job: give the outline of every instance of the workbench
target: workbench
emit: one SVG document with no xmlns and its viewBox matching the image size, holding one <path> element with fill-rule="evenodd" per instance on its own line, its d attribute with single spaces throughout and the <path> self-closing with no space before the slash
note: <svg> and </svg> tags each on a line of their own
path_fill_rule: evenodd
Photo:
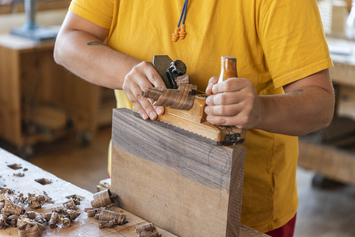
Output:
<svg viewBox="0 0 355 237">
<path fill-rule="evenodd" d="M 55 63 L 53 58 L 54 40 L 38 43 L 32 40 L 3 33 L 0 38 L 0 137 L 6 140 L 19 148 L 42 141 L 52 141 L 69 129 L 77 134 L 80 142 L 84 144 L 89 142 L 99 126 L 111 124 L 112 110 L 116 105 L 113 91 L 97 86 L 77 77 Z M 46 132 L 25 133 L 22 126 L 29 122 L 47 128 Z"/>
<path fill-rule="evenodd" d="M 25 194 L 30 193 L 43 194 L 43 190 L 47 192 L 49 197 L 51 197 L 55 203 L 53 204 L 46 204 L 40 209 L 34 210 L 40 213 L 46 213 L 50 211 L 52 207 L 60 206 L 67 200 L 66 196 L 75 194 L 84 197 L 81 203 L 78 207 L 81 214 L 75 221 L 73 221 L 71 226 L 66 228 L 59 228 L 51 229 L 46 225 L 43 236 L 103 236 L 138 236 L 135 232 L 135 227 L 148 222 L 116 206 L 113 210 L 127 215 L 127 219 L 128 223 L 109 229 L 99 229 L 97 221 L 93 218 L 88 218 L 86 213 L 82 210 L 87 207 L 91 207 L 90 204 L 93 194 L 87 191 L 69 183 L 12 154 L 11 154 L 0 148 L 0 187 L 6 187 Z M 242 225 L 240 237 L 266 237 L 268 236 Z M 17 228 L 8 228 L 0 231 L 0 236 L 17 236 Z M 43 178 L 49 180 L 53 183 L 42 185 L 34 180 Z M 166 231 L 158 228 L 163 237 L 169 237 L 176 236 Z M 7 166 L 12 164 L 18 164 L 22 166 L 22 169 L 14 170 Z M 20 172 L 25 173 L 25 177 L 16 177 L 12 174 Z M 29 171 L 22 171 L 25 167 Z"/>
<path fill-rule="evenodd" d="M 355 140 L 355 42 L 343 39 L 327 37 L 327 41 L 331 52 L 331 57 L 335 66 L 330 69 L 330 76 L 336 88 L 335 92 L 336 98 L 335 116 L 330 126 L 318 133 L 315 137 L 322 137 L 308 140 L 310 136 L 300 137 L 300 151 L 298 165 L 303 168 L 315 171 L 317 173 L 322 175 L 327 178 L 338 181 L 350 184 L 355 184 L 355 174 L 354 176 L 355 164 L 354 146 Z"/>
</svg>

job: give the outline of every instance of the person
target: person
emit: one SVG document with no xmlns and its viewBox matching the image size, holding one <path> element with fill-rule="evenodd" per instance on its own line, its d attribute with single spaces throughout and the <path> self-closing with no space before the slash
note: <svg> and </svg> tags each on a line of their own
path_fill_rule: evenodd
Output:
<svg viewBox="0 0 355 237">
<path fill-rule="evenodd" d="M 243 144 L 246 148 L 246 154 L 242 212 L 241 223 L 260 231 L 268 233 L 272 236 L 293 236 L 294 227 L 298 204 L 297 190 L 295 177 L 298 153 L 298 136 L 326 127 L 331 122 L 334 109 L 334 94 L 328 70 L 332 65 L 324 33 L 316 0 L 285 0 L 281 1 L 269 0 L 212 1 L 190 0 L 186 5 L 184 0 L 168 1 L 164 0 L 146 1 L 124 0 L 73 0 L 56 41 L 54 55 L 55 61 L 82 78 L 92 83 L 114 89 L 117 100 L 117 107 L 132 108 L 132 104 L 137 108 L 143 119 L 155 119 L 164 112 L 164 108 L 154 106 L 146 99 L 141 96 L 141 91 L 148 87 L 166 87 L 151 62 L 154 55 L 169 55 L 173 60 L 178 59 L 185 62 L 192 84 L 198 85 L 198 90 L 206 90 L 208 94 L 206 110 L 208 122 L 218 125 L 230 125 L 247 129 L 246 139 Z M 216 84 L 220 69 L 220 58 L 224 55 L 237 57 L 238 78 L 231 78 L 224 82 Z M 185 24 L 179 23 L 187 28 L 185 37 L 172 42 L 172 36 L 179 22 L 181 15 Z"/>
</svg>

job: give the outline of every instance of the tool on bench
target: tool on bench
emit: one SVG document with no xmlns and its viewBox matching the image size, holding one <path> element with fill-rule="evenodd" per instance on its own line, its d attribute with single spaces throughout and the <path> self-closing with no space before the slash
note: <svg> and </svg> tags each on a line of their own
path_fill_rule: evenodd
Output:
<svg viewBox="0 0 355 237">
<path fill-rule="evenodd" d="M 190 84 L 188 75 L 184 75 L 186 72 L 186 66 L 182 61 L 178 60 L 172 61 L 168 55 L 156 55 L 153 60 L 153 65 L 160 75 L 168 89 L 163 89 L 159 87 L 153 88 L 146 88 L 142 93 L 142 95 L 155 101 L 153 106 L 165 106 L 165 114 L 159 115 L 156 121 L 151 121 L 157 124 L 182 133 L 187 134 L 208 143 L 216 145 L 232 145 L 242 143 L 245 138 L 245 130 L 232 126 L 221 126 L 213 125 L 206 121 L 206 114 L 204 111 L 206 104 L 206 99 L 208 95 L 201 92 L 197 91 L 197 86 Z M 236 66 L 236 59 L 232 57 L 222 56 L 221 74 L 218 82 L 220 82 L 232 77 L 237 77 Z"/>
</svg>

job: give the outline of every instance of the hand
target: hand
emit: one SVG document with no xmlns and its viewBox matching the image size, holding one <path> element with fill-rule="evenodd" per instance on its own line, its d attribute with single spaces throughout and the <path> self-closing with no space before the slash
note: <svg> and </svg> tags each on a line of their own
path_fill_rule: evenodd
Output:
<svg viewBox="0 0 355 237">
<path fill-rule="evenodd" d="M 213 94 L 208 97 L 206 101 L 207 107 L 206 105 L 205 111 L 207 115 L 207 121 L 212 124 L 219 125 L 234 126 L 246 129 L 256 128 L 263 118 L 263 106 L 259 99 L 253 84 L 250 80 L 239 78 L 230 78 L 223 82 L 217 84 L 218 80 L 218 77 L 212 77 L 206 90 L 206 94 Z"/>
<path fill-rule="evenodd" d="M 145 120 L 149 118 L 153 120 L 157 118 L 157 116 L 164 113 L 164 107 L 161 106 L 157 107 L 153 106 L 148 99 L 142 96 L 141 93 L 147 87 L 151 88 L 160 86 L 166 88 L 165 84 L 158 73 L 150 62 L 143 61 L 134 67 L 126 76 L 122 87 L 125 93 L 129 99 L 133 104 L 140 114 L 143 119 Z"/>
</svg>

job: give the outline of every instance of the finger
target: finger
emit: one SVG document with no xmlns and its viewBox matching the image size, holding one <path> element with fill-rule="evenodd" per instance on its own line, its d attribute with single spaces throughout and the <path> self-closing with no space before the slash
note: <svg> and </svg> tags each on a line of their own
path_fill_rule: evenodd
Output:
<svg viewBox="0 0 355 237">
<path fill-rule="evenodd" d="M 166 88 L 166 86 L 163 80 L 159 74 L 153 66 L 152 63 L 148 62 L 144 62 L 145 66 L 144 68 L 145 72 L 145 74 L 147 78 L 154 87 L 163 87 L 165 90 Z"/>
<path fill-rule="evenodd" d="M 237 104 L 243 101 L 244 95 L 244 93 L 242 93 L 239 91 L 237 92 L 231 92 L 221 93 L 214 95 L 208 96 L 206 100 L 206 104 L 209 105 L 226 105 Z"/>
<path fill-rule="evenodd" d="M 211 78 L 210 77 L 208 85 L 206 89 L 206 94 L 212 94 L 212 89 L 213 85 L 217 83 L 218 81 L 218 77 L 216 76 Z"/>
<path fill-rule="evenodd" d="M 154 120 L 157 118 L 157 114 L 151 103 L 149 102 L 147 98 L 143 97 L 141 93 L 142 91 L 140 87 L 136 84 L 134 84 L 132 89 L 132 93 L 135 98 L 134 101 L 135 101 L 139 102 L 150 119 Z"/>
<path fill-rule="evenodd" d="M 132 103 L 133 105 L 137 110 L 141 117 L 145 120 L 146 120 L 150 117 L 148 115 L 141 105 L 136 99 L 130 91 L 128 92 L 126 92 L 126 94 L 128 98 Z"/>
<path fill-rule="evenodd" d="M 164 114 L 164 106 L 154 106 L 154 102 L 155 102 L 153 99 L 149 98 L 146 99 L 152 104 L 155 111 L 156 111 L 157 115 L 161 115 Z"/>
<path fill-rule="evenodd" d="M 234 104 L 232 105 L 224 105 L 210 106 L 206 106 L 205 111 L 207 115 L 216 116 L 233 116 L 237 115 L 241 112 L 242 108 L 242 105 L 238 104 Z"/>
<path fill-rule="evenodd" d="M 253 86 L 253 83 L 249 80 L 241 78 L 229 78 L 229 79 L 220 83 L 213 85 L 212 89 L 212 93 L 215 94 L 226 92 L 240 91 L 241 90 L 247 87 Z"/>
<path fill-rule="evenodd" d="M 153 106 L 158 115 L 160 115 L 164 114 L 165 111 L 164 106 Z"/>
<path fill-rule="evenodd" d="M 228 116 L 207 116 L 206 119 L 209 123 L 216 125 L 231 126 L 235 126 L 239 128 L 245 128 L 245 127 L 242 122 L 239 122 L 238 117 Z"/>
</svg>

